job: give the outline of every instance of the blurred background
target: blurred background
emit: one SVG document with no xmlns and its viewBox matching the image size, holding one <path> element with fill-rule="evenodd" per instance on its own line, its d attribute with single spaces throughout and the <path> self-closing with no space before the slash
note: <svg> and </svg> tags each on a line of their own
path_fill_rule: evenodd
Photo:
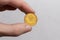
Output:
<svg viewBox="0 0 60 40">
<path fill-rule="evenodd" d="M 60 40 L 60 0 L 24 0 L 35 10 L 37 17 L 38 15 L 38 21 L 37 25 L 34 26 L 32 30 L 32 31 L 17 37 L 0 37 L 0 40 Z M 23 23 L 24 21 L 24 16 L 25 14 L 17 9 L 14 11 L 8 11 L 0 12 L 0 22 L 8 24 L 19 23 Z"/>
</svg>

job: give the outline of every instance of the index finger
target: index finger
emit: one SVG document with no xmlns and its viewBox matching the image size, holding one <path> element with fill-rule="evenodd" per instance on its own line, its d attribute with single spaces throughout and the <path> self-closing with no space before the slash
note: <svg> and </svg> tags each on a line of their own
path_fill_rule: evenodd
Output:
<svg viewBox="0 0 60 40">
<path fill-rule="evenodd" d="M 12 0 L 12 5 L 13 5 L 18 8 L 23 12 L 28 13 L 34 13 L 34 10 L 25 2 L 21 0 L 14 0 L 13 2 Z"/>
<path fill-rule="evenodd" d="M 21 10 L 26 13 L 34 13 L 34 10 L 25 2 L 23 2 L 20 8 L 20 10 Z"/>
</svg>

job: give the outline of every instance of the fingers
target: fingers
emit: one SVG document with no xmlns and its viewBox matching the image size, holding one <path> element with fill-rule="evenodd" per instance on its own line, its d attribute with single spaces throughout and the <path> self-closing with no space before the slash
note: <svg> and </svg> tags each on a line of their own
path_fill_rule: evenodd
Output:
<svg viewBox="0 0 60 40">
<path fill-rule="evenodd" d="M 34 13 L 34 11 L 27 3 L 22 0 L 11 0 L 8 5 L 7 5 L 0 7 L 0 11 L 11 10 L 16 10 L 14 9 L 19 8 L 21 11 L 27 13 L 25 14 L 30 13 Z"/>
<path fill-rule="evenodd" d="M 2 7 L 0 7 L 0 11 L 5 11 L 5 9 L 2 5 Z"/>
<path fill-rule="evenodd" d="M 16 24 L 10 24 L 12 25 L 4 24 L 0 24 L 0 35 L 3 36 L 18 36 L 25 33 L 29 31 L 31 31 L 32 28 L 26 24 L 18 23 Z"/>
<path fill-rule="evenodd" d="M 19 9 L 26 13 L 31 13 L 35 11 L 25 2 L 24 1 Z"/>
<path fill-rule="evenodd" d="M 17 9 L 9 5 L 4 5 L 6 6 L 2 6 L 7 10 L 14 10 Z"/>
<path fill-rule="evenodd" d="M 10 10 L 14 10 L 17 9 L 9 5 L 5 5 L 5 6 L 0 7 L 0 11 Z"/>
<path fill-rule="evenodd" d="M 13 0 L 15 1 L 11 1 L 11 5 L 18 8 L 22 11 L 26 13 L 30 12 L 34 12 L 34 10 L 25 2 L 21 0 Z"/>
</svg>

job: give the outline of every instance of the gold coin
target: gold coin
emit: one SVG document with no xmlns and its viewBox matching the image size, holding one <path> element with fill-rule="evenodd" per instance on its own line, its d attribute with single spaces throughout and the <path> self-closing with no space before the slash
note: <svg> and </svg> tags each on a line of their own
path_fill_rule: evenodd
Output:
<svg viewBox="0 0 60 40">
<path fill-rule="evenodd" d="M 37 16 L 36 15 L 32 13 L 30 13 L 26 14 L 26 16 L 24 18 L 24 22 L 29 25 L 32 26 L 34 26 L 37 22 Z"/>
</svg>

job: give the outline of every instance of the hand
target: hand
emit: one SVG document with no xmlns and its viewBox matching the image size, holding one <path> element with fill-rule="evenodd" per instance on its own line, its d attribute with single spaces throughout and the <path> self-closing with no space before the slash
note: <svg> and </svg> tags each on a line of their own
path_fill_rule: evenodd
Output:
<svg viewBox="0 0 60 40">
<path fill-rule="evenodd" d="M 31 30 L 32 28 L 28 25 L 24 23 L 21 23 L 9 24 L 0 23 L 0 36 L 18 36 Z M 25 2 L 22 0 L 0 0 L 0 11 L 10 10 L 14 10 L 18 8 L 19 9 L 23 12 L 26 13 L 30 12 L 34 12 L 32 8 Z"/>
</svg>

